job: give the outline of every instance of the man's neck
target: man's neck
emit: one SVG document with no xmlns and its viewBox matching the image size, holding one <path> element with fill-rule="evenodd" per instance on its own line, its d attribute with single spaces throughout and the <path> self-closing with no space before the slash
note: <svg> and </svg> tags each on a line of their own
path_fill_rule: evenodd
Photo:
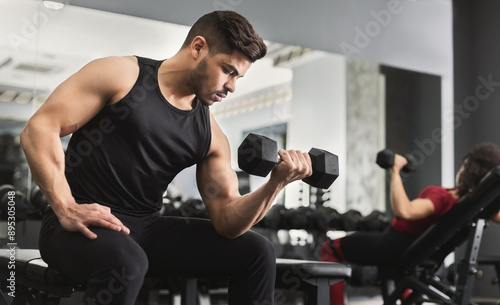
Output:
<svg viewBox="0 0 500 305">
<path fill-rule="evenodd" d="M 191 110 L 195 105 L 195 95 L 192 91 L 190 83 L 190 78 L 191 68 L 185 64 L 186 60 L 182 58 L 182 54 L 178 53 L 173 57 L 164 61 L 159 68 L 158 77 L 159 86 L 162 93 L 169 103 L 182 110 Z"/>
</svg>

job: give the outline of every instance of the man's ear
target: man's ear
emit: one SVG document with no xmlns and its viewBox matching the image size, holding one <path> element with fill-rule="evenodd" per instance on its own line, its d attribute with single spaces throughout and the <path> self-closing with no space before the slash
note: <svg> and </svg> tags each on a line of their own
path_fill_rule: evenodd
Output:
<svg viewBox="0 0 500 305">
<path fill-rule="evenodd" d="M 193 58 L 197 59 L 197 58 L 205 52 L 208 54 L 208 46 L 205 38 L 201 36 L 196 36 L 193 40 L 191 44 L 191 51 Z"/>
</svg>

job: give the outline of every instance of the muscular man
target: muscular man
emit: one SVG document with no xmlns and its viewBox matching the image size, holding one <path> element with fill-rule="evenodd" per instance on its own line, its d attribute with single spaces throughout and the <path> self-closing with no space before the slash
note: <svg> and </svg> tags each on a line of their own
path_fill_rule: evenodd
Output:
<svg viewBox="0 0 500 305">
<path fill-rule="evenodd" d="M 266 54 L 266 46 L 244 17 L 232 11 L 217 11 L 203 16 L 192 26 L 182 47 L 172 58 L 162 61 L 136 57 L 111 57 L 92 61 L 61 84 L 29 121 L 21 136 L 22 144 L 35 180 L 48 200 L 50 207 L 44 216 L 40 237 L 40 251 L 45 262 L 76 281 L 84 283 L 87 288 L 81 304 L 133 304 L 146 274 L 159 277 L 180 276 L 223 276 L 229 278 L 229 304 L 272 304 L 275 275 L 275 257 L 273 244 L 248 229 L 263 218 L 279 192 L 289 183 L 311 175 L 311 162 L 307 153 L 291 150 L 278 152 L 283 161 L 274 168 L 268 181 L 257 190 L 244 196 L 239 195 L 236 175 L 230 165 L 230 151 L 227 139 L 209 111 L 209 106 L 222 100 L 235 89 L 236 80 L 245 75 L 251 64 Z M 197 184 L 211 220 L 205 220 L 159 216 L 163 193 L 177 173 L 193 164 L 197 165 Z M 64 154 L 59 137 L 73 134 Z"/>
</svg>

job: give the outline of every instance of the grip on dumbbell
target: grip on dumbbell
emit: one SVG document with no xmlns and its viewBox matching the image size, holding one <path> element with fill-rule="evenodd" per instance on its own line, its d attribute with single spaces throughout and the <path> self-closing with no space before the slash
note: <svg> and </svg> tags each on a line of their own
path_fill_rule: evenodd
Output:
<svg viewBox="0 0 500 305">
<path fill-rule="evenodd" d="M 377 154 L 376 162 L 381 168 L 388 169 L 394 166 L 395 157 L 395 153 L 393 152 L 389 149 L 384 149 Z M 415 160 L 414 158 L 411 154 L 407 154 L 403 156 L 407 159 L 407 163 L 402 169 L 403 172 L 408 173 L 414 172 L 416 168 L 415 165 Z"/>
<path fill-rule="evenodd" d="M 407 163 L 402 169 L 403 172 L 408 173 L 414 172 L 416 169 L 416 162 L 414 157 L 410 154 L 405 154 L 404 157 L 406 158 L 407 162 Z"/>
<path fill-rule="evenodd" d="M 302 179 L 302 181 L 312 186 L 317 188 L 326 189 L 330 187 L 339 175 L 338 156 L 331 153 L 327 151 L 316 148 L 311 148 L 308 153 L 311 159 L 311 164 L 313 169 L 313 173 L 309 177 Z M 278 154 L 278 164 L 281 160 L 281 158 Z"/>
</svg>

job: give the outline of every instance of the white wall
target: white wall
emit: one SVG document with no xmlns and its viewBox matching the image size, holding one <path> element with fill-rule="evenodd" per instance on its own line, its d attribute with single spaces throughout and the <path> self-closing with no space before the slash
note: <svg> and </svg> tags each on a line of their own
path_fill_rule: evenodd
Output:
<svg viewBox="0 0 500 305">
<path fill-rule="evenodd" d="M 287 144 L 289 148 L 295 148 L 307 151 L 312 147 L 324 149 L 338 155 L 339 161 L 340 176 L 331 187 L 331 206 L 341 211 L 345 210 L 346 170 L 346 107 L 345 58 L 338 55 L 324 53 L 321 57 L 304 65 L 293 68 L 293 95 L 291 109 L 293 116 L 288 123 Z M 286 188 L 286 204 L 288 208 L 299 205 L 298 196 L 299 185 L 297 183 Z"/>
</svg>

